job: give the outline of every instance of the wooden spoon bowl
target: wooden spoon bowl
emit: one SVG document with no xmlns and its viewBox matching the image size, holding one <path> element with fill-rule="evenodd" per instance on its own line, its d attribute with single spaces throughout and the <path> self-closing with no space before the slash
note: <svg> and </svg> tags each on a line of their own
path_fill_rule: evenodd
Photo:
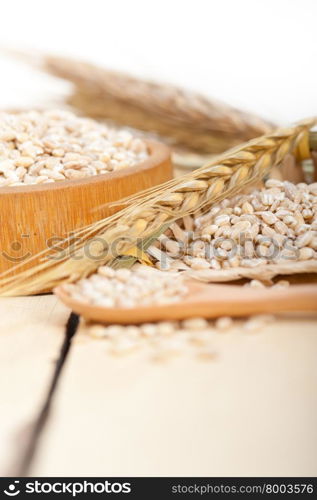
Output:
<svg viewBox="0 0 317 500">
<path fill-rule="evenodd" d="M 170 157 L 170 151 L 168 147 L 156 141 L 146 140 L 150 154 L 148 159 L 138 165 L 107 174 L 93 176 L 78 180 L 66 180 L 48 184 L 0 188 L 0 246 L 1 250 L 0 261 L 0 272 L 7 271 L 43 250 L 57 244 L 72 231 L 85 226 L 110 215 L 119 210 L 121 206 L 111 207 L 102 206 L 169 180 L 172 178 L 172 167 Z M 19 272 L 31 266 L 27 263 L 19 268 Z M 38 262 L 34 259 L 32 265 Z"/>
<path fill-rule="evenodd" d="M 188 287 L 188 293 L 180 302 L 167 305 L 140 306 L 132 308 L 108 308 L 90 305 L 73 299 L 67 292 L 62 285 L 56 288 L 54 292 L 64 304 L 71 308 L 71 310 L 87 319 L 103 323 L 126 324 L 135 324 L 147 322 L 166 320 L 179 320 L 196 317 L 214 318 L 227 315 L 235 317 L 241 317 L 254 314 L 296 311 L 317 311 L 317 284 L 303 285 L 294 285 L 285 289 L 261 289 L 245 288 L 238 285 L 218 285 L 201 283 L 193 280 L 189 280 L 185 283 Z"/>
</svg>

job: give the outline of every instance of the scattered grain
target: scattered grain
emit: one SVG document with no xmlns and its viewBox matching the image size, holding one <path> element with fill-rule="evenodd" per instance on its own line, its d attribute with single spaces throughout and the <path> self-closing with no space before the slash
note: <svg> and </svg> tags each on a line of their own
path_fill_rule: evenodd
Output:
<svg viewBox="0 0 317 500">
<path fill-rule="evenodd" d="M 233 320 L 232 318 L 228 316 L 223 316 L 225 317 L 221 317 L 216 320 L 215 325 L 217 329 L 218 330 L 223 331 L 227 330 L 233 326 Z"/>
<path fill-rule="evenodd" d="M 268 324 L 274 321 L 275 317 L 271 315 L 254 315 L 249 318 L 243 325 L 243 329 L 251 332 L 260 330 Z"/>
<path fill-rule="evenodd" d="M 182 326 L 184 329 L 191 330 L 195 330 L 195 331 L 199 330 L 203 330 L 208 328 L 208 322 L 206 319 L 197 317 L 198 318 L 192 318 L 185 320 L 182 322 Z"/>
</svg>

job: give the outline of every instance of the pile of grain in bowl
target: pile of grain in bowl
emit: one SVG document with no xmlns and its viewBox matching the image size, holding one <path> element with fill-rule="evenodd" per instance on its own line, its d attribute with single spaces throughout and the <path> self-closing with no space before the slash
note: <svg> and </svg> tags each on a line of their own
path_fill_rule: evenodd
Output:
<svg viewBox="0 0 317 500">
<path fill-rule="evenodd" d="M 248 276 L 248 269 L 272 269 L 277 275 L 281 271 L 292 274 L 296 269 L 300 272 L 317 272 L 317 183 L 310 184 L 302 183 L 295 185 L 290 182 L 271 179 L 266 182 L 264 189 L 257 189 L 249 194 L 243 194 L 224 200 L 204 214 L 186 217 L 174 223 L 148 251 L 159 269 L 175 271 L 196 271 L 213 280 L 222 281 Z"/>
<path fill-rule="evenodd" d="M 91 119 L 77 117 L 71 112 L 59 110 L 42 111 L 29 111 L 17 113 L 0 112 L 0 186 L 15 186 L 48 183 L 70 179 L 79 179 L 100 174 L 104 174 L 121 169 L 133 166 L 145 160 L 148 156 L 147 146 L 142 140 L 133 136 L 129 131 L 112 129 Z"/>
<path fill-rule="evenodd" d="M 85 279 L 80 280 L 74 284 L 67 284 L 63 285 L 64 290 L 74 299 L 92 305 L 106 307 L 112 307 L 131 308 L 139 306 L 171 304 L 179 301 L 187 294 L 188 290 L 184 282 L 184 278 L 177 273 L 165 273 L 150 267 L 136 264 L 131 270 L 123 268 L 115 270 L 107 266 L 101 266 L 96 273 Z"/>
</svg>

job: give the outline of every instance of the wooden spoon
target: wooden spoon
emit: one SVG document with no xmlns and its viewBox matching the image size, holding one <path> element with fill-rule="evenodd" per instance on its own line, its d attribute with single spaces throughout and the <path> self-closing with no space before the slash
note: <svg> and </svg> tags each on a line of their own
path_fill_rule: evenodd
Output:
<svg viewBox="0 0 317 500">
<path fill-rule="evenodd" d="M 73 299 L 61 285 L 53 291 L 61 300 L 65 304 L 77 313 L 88 319 L 104 323 L 129 324 L 166 320 L 179 320 L 187 318 L 201 316 L 207 318 L 214 318 L 226 315 L 236 317 L 262 313 L 272 313 L 294 311 L 317 311 L 317 284 L 294 285 L 284 289 L 258 289 L 242 287 L 237 285 L 218 285 L 201 283 L 193 280 L 188 280 L 186 284 L 189 290 L 187 295 L 179 302 L 167 305 L 138 306 L 133 308 L 109 308 L 87 304 Z"/>
</svg>

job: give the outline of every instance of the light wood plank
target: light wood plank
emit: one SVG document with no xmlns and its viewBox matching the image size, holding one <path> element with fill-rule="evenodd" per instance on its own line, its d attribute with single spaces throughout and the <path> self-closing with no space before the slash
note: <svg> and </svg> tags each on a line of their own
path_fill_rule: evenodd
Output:
<svg viewBox="0 0 317 500">
<path fill-rule="evenodd" d="M 63 338 L 64 328 L 69 312 L 53 295 L 46 296 L 11 298 L 0 298 L 1 329 L 0 334 L 0 393 L 1 397 L 0 410 L 0 474 L 5 474 L 10 467 L 17 450 L 16 445 L 21 444 L 25 436 L 27 427 L 36 416 L 47 390 L 54 366 Z"/>
<path fill-rule="evenodd" d="M 280 319 L 258 333 L 247 333 L 240 331 L 224 334 L 215 334 L 213 343 L 219 357 L 213 362 L 201 362 L 187 354 L 164 364 L 154 363 L 143 350 L 125 357 L 110 357 L 102 341 L 89 340 L 82 343 L 75 343 L 65 370 L 54 413 L 54 421 L 48 426 L 33 474 L 38 475 L 67 475 L 136 476 L 145 475 L 206 476 L 273 475 L 293 476 L 316 475 L 317 471 L 317 403 L 316 386 L 317 378 L 316 355 L 317 344 L 316 319 Z"/>
</svg>

